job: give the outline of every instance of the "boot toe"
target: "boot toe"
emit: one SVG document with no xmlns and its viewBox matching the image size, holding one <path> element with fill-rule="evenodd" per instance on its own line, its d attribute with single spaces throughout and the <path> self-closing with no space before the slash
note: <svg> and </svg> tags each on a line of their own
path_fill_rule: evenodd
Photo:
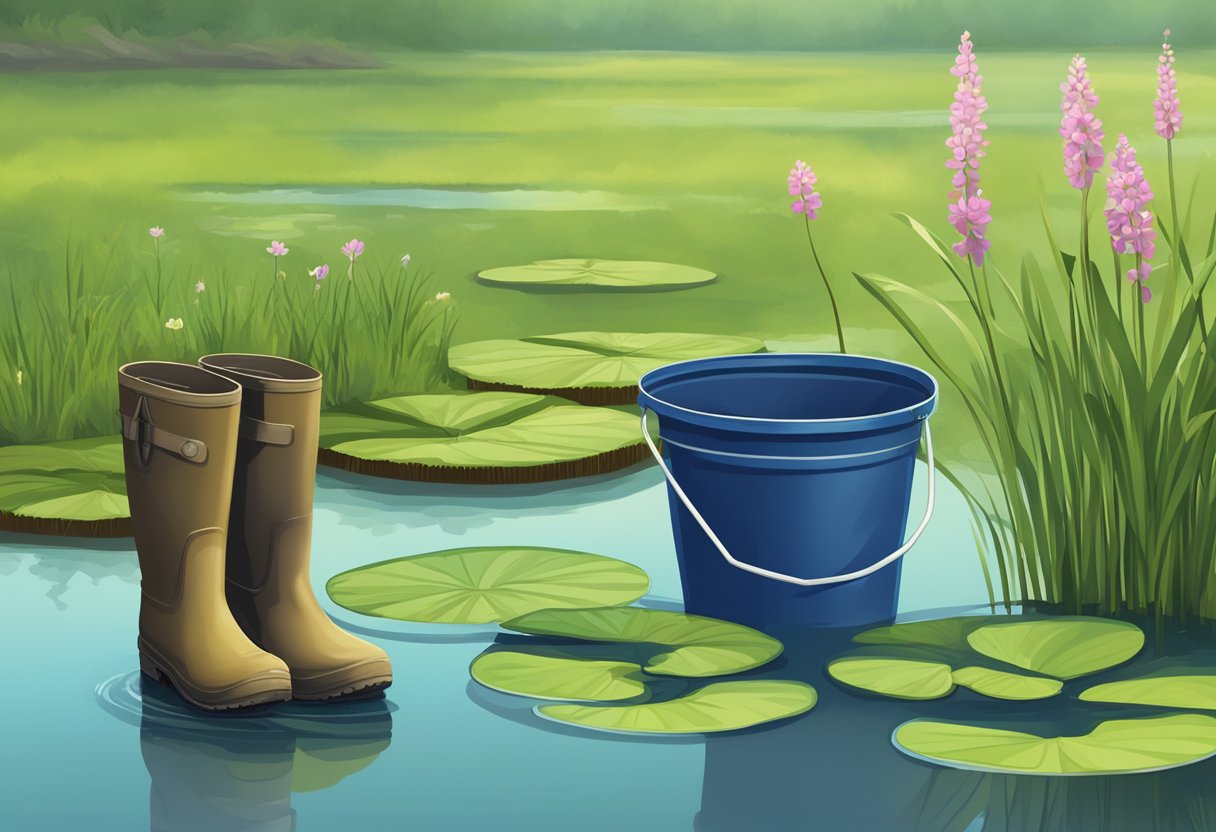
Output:
<svg viewBox="0 0 1216 832">
<path fill-rule="evenodd" d="M 377 647 L 368 644 L 367 654 L 345 664 L 307 670 L 297 669 L 292 676 L 293 697 L 303 700 L 321 700 L 342 697 L 366 697 L 380 692 L 392 684 L 393 678 L 391 664 L 386 654 Z"/>
</svg>

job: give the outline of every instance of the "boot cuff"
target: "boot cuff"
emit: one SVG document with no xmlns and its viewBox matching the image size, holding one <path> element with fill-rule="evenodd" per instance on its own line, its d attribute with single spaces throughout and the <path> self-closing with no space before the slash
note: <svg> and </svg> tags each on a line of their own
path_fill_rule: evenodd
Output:
<svg viewBox="0 0 1216 832">
<path fill-rule="evenodd" d="M 241 400 L 241 387 L 232 380 L 197 366 L 172 362 L 152 361 L 127 363 L 118 369 L 119 385 L 148 397 L 190 407 L 226 407 L 239 404 Z"/>
<path fill-rule="evenodd" d="M 198 364 L 208 370 L 224 375 L 250 390 L 275 393 L 308 392 L 320 389 L 322 382 L 322 375 L 318 370 L 306 364 L 282 357 L 250 354 L 217 354 L 201 357 Z"/>
</svg>

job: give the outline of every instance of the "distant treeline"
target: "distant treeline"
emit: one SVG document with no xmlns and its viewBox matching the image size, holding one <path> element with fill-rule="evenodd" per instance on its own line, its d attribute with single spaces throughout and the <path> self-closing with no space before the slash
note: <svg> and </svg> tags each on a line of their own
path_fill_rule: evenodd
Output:
<svg viewBox="0 0 1216 832">
<path fill-rule="evenodd" d="M 114 32 L 134 31 L 151 36 L 179 36 L 202 32 L 223 40 L 295 37 L 334 39 L 371 48 L 459 50 L 665 49 L 675 50 L 809 50 L 949 47 L 961 30 L 970 29 L 985 49 L 1059 47 L 1155 43 L 1163 27 L 1173 27 L 1176 46 L 1216 45 L 1216 0 L 869 0 L 842 3 L 837 0 L 0 0 L 0 23 L 33 36 L 54 36 L 58 23 L 92 17 Z"/>
</svg>

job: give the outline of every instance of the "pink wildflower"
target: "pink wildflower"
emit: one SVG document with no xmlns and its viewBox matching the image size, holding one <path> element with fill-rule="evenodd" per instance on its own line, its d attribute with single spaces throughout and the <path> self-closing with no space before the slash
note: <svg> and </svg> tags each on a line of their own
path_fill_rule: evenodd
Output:
<svg viewBox="0 0 1216 832">
<path fill-rule="evenodd" d="M 315 278 L 315 280 L 318 284 L 327 278 L 330 270 L 329 264 L 324 264 L 318 266 L 311 270 L 309 270 L 309 275 Z"/>
<path fill-rule="evenodd" d="M 283 242 L 277 241 L 272 241 L 271 245 L 265 249 L 266 251 L 276 257 L 282 256 L 287 254 L 289 250 Z"/>
<path fill-rule="evenodd" d="M 342 246 L 341 253 L 349 258 L 352 262 L 357 257 L 361 256 L 365 248 L 365 243 L 357 239 L 353 239 Z"/>
<path fill-rule="evenodd" d="M 1154 124 L 1156 132 L 1163 138 L 1169 140 L 1175 137 L 1180 130 L 1182 118 L 1182 114 L 1179 108 L 1174 52 L 1169 42 L 1170 30 L 1166 29 L 1164 33 L 1164 40 L 1157 70 L 1158 76 L 1157 96 L 1154 102 Z"/>
<path fill-rule="evenodd" d="M 1127 279 L 1139 285 L 1143 302 L 1147 303 L 1151 298 L 1151 292 L 1145 283 L 1153 267 L 1147 262 L 1154 256 L 1156 232 L 1153 226 L 1154 216 L 1146 207 L 1153 198 L 1153 193 L 1136 158 L 1136 151 L 1128 142 L 1126 135 L 1120 134 L 1115 150 L 1111 157 L 1111 172 L 1107 179 L 1107 200 L 1104 210 L 1107 228 L 1114 251 L 1119 254 L 1135 253 L 1136 265 L 1127 273 Z"/>
<path fill-rule="evenodd" d="M 802 160 L 798 160 L 787 176 L 789 194 L 799 197 L 791 206 L 792 212 L 806 215 L 809 220 L 817 219 L 818 211 L 822 206 L 822 196 L 816 192 L 814 187 L 817 182 L 817 177 L 809 165 Z"/>
<path fill-rule="evenodd" d="M 148 230 L 151 237 L 158 239 L 164 236 L 166 230 L 162 227 L 152 227 Z"/>
<path fill-rule="evenodd" d="M 972 256 L 976 265 L 981 265 L 991 242 L 986 237 L 986 229 L 991 220 L 990 212 L 991 202 L 983 197 L 980 187 L 979 165 L 989 142 L 982 137 L 988 126 L 982 119 L 988 105 L 982 93 L 982 82 L 969 33 L 965 31 L 961 37 L 957 56 L 951 74 L 959 79 L 953 103 L 950 107 L 951 137 L 944 143 L 952 152 L 952 158 L 946 162 L 946 167 L 954 171 L 949 216 L 951 224 L 964 238 L 951 247 L 961 257 Z"/>
<path fill-rule="evenodd" d="M 1102 167 L 1104 157 L 1101 143 L 1104 137 L 1101 120 L 1092 112 L 1099 100 L 1089 81 L 1085 59 L 1077 54 L 1071 62 L 1068 80 L 1060 86 L 1063 94 L 1061 105 L 1063 116 L 1059 132 L 1064 139 L 1064 170 L 1074 188 L 1086 189 L 1091 186 L 1094 172 Z"/>
</svg>

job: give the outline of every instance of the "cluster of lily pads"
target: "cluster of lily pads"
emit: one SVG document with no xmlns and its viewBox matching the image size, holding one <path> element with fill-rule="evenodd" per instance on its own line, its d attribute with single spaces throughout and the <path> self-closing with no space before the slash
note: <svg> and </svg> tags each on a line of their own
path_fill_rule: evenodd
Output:
<svg viewBox="0 0 1216 832">
<path fill-rule="evenodd" d="M 405 621 L 450 624 L 498 624 L 504 631 L 533 637 L 521 643 L 494 644 L 470 664 L 471 678 L 489 689 L 552 703 L 536 705 L 534 712 L 543 718 L 592 729 L 639 734 L 697 734 L 741 729 L 806 713 L 817 703 L 816 690 L 801 681 L 742 679 L 701 684 L 701 680 L 733 675 L 765 665 L 782 653 L 781 642 L 756 630 L 728 622 L 671 611 L 628 606 L 643 597 L 651 584 L 645 572 L 632 564 L 604 556 L 559 549 L 498 547 L 450 550 L 380 562 L 338 574 L 327 583 L 328 594 L 340 606 L 359 613 Z"/>
<path fill-rule="evenodd" d="M 1003 700 L 1040 700 L 1060 695 L 1071 681 L 1123 664 L 1137 655 L 1144 646 L 1144 633 L 1132 623 L 1082 616 L 1003 621 L 987 616 L 971 616 L 895 625 L 868 630 L 853 638 L 861 647 L 830 662 L 827 674 L 849 689 L 896 699 L 925 700 L 944 698 L 961 686 L 983 696 Z M 1168 713 L 1164 715 L 1102 721 L 1085 735 L 1050 737 L 992 727 L 917 718 L 898 727 L 892 737 L 895 746 L 909 756 L 947 766 L 972 770 L 1056 775 L 1133 773 L 1179 767 L 1216 755 L 1216 718 L 1202 713 Z M 1216 710 L 1216 676 L 1193 672 L 1185 675 L 1155 675 L 1087 686 L 1077 692 L 1079 701 L 1209 711 Z"/>
</svg>

